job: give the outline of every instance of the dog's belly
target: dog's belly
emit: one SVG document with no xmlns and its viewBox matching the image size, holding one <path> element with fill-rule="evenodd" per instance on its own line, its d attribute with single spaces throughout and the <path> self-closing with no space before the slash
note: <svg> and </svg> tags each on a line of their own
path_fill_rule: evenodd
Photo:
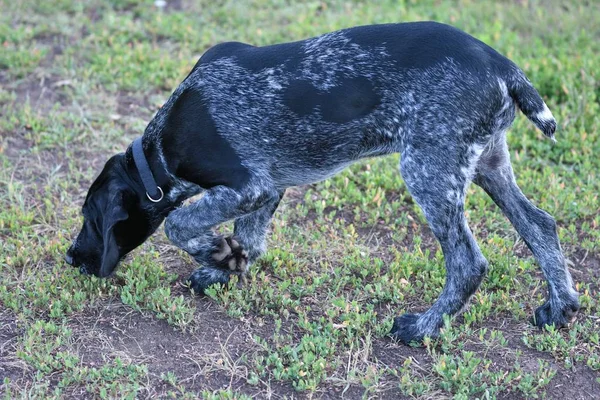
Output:
<svg viewBox="0 0 600 400">
<path fill-rule="evenodd" d="M 318 182 L 324 180 L 333 176 L 340 172 L 353 163 L 351 162 L 347 162 L 332 166 L 324 166 L 320 167 L 317 165 L 312 166 L 304 165 L 275 165 L 270 174 L 274 184 L 280 188 L 285 188 L 293 186 L 299 186 Z"/>
<path fill-rule="evenodd" d="M 318 182 L 334 176 L 355 162 L 368 157 L 376 157 L 401 151 L 401 143 L 389 133 L 383 134 L 373 129 L 364 129 L 348 133 L 341 131 L 331 131 L 324 135 L 300 138 L 296 135 L 283 135 L 287 140 L 274 141 L 279 144 L 273 148 L 264 148 L 266 155 L 271 155 L 266 162 L 269 166 L 269 174 L 275 184 L 280 187 L 298 186 Z M 325 138 L 328 140 L 318 140 Z"/>
</svg>

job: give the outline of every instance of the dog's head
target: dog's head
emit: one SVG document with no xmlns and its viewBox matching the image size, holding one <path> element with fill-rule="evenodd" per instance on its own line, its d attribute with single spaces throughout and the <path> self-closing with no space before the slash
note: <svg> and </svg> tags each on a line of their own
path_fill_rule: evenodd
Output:
<svg viewBox="0 0 600 400">
<path fill-rule="evenodd" d="M 164 213 L 157 212 L 150 206 L 142 204 L 144 196 L 133 179 L 125 161 L 125 154 L 118 154 L 109 159 L 99 176 L 93 183 L 89 190 L 82 209 L 84 219 L 82 228 L 72 245 L 68 250 L 65 258 L 66 262 L 75 267 L 79 267 L 81 272 L 85 274 L 93 274 L 99 277 L 109 276 L 114 270 L 120 260 L 129 252 L 144 242 L 158 227 L 164 218 Z"/>
</svg>

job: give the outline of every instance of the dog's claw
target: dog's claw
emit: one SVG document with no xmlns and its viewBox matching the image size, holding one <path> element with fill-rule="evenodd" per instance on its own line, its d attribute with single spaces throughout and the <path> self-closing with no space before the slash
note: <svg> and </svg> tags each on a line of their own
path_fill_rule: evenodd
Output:
<svg viewBox="0 0 600 400">
<path fill-rule="evenodd" d="M 579 309 L 579 305 L 578 301 L 561 303 L 563 305 L 557 310 L 553 309 L 551 301 L 548 301 L 536 309 L 534 316 L 531 321 L 533 324 L 541 329 L 547 326 L 553 326 L 560 329 L 568 326 L 574 319 Z"/>
<path fill-rule="evenodd" d="M 406 344 L 415 343 L 422 343 L 424 336 L 417 327 L 417 322 L 420 314 L 414 314 L 408 313 L 394 319 L 394 323 L 389 335 L 395 340 Z"/>
<path fill-rule="evenodd" d="M 195 294 L 199 295 L 203 295 L 205 289 L 217 283 L 223 284 L 227 284 L 229 281 L 229 274 L 223 271 L 217 269 L 205 268 L 199 268 L 191 274 L 186 282 L 186 286 L 188 286 Z"/>
</svg>

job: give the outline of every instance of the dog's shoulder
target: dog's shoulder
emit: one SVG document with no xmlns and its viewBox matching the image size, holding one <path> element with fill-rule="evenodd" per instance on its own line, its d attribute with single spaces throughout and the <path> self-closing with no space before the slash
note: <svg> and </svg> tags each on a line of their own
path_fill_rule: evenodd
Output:
<svg viewBox="0 0 600 400">
<path fill-rule="evenodd" d="M 206 65 L 225 58 L 230 59 L 237 65 L 251 72 L 255 73 L 264 69 L 284 65 L 292 68 L 303 55 L 302 48 L 304 41 L 293 42 L 269 45 L 265 46 L 256 46 L 244 43 L 236 42 L 227 42 L 216 45 L 207 50 L 200 58 L 197 65 Z"/>
<path fill-rule="evenodd" d="M 235 56 L 241 53 L 249 48 L 255 48 L 255 46 L 246 43 L 231 41 L 233 42 L 226 42 L 220 43 L 209 48 L 200 58 L 198 62 L 200 65 L 209 63 L 217 60 L 222 58 Z"/>
<path fill-rule="evenodd" d="M 197 71 L 201 66 L 224 58 L 231 57 L 238 53 L 244 49 L 255 46 L 239 42 L 223 42 L 225 43 L 220 43 L 211 47 L 201 56 L 192 69 L 186 78 L 187 79 Z"/>
<path fill-rule="evenodd" d="M 179 177 L 205 188 L 221 185 L 232 187 L 242 187 L 249 178 L 249 172 L 242 164 L 240 159 L 225 138 L 219 133 L 202 93 L 197 87 L 190 86 L 184 89 L 176 99 L 165 120 L 162 136 L 162 148 L 171 170 Z"/>
</svg>

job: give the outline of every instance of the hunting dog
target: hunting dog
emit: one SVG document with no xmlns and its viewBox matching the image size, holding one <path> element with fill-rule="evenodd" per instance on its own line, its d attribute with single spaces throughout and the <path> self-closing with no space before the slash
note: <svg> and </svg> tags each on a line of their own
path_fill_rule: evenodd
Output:
<svg viewBox="0 0 600 400">
<path fill-rule="evenodd" d="M 528 201 L 515 182 L 505 136 L 518 108 L 549 138 L 554 139 L 556 120 L 534 87 L 515 64 L 476 38 L 452 27 L 432 21 L 355 27 L 296 42 L 262 47 L 235 42 L 218 44 L 206 52 L 145 129 L 144 135 L 123 152 L 110 158 L 88 192 L 83 208 L 84 225 L 67 253 L 66 261 L 84 273 L 105 277 L 111 274 L 120 260 L 152 234 L 166 217 L 165 233 L 172 242 L 193 256 L 202 265 L 189 278 L 191 288 L 199 294 L 211 284 L 228 282 L 231 274 L 243 275 L 264 251 L 268 225 L 287 187 L 317 182 L 336 174 L 359 159 L 401 153 L 400 170 L 409 192 L 422 209 L 443 251 L 447 273 L 445 287 L 431 308 L 420 314 L 407 314 L 396 318 L 390 335 L 404 343 L 437 336 L 445 314 L 453 315 L 463 308 L 483 279 L 489 266 L 468 227 L 463 210 L 466 190 L 471 181 L 483 188 L 503 211 L 533 253 L 548 283 L 548 301 L 535 311 L 535 325 L 566 326 L 580 306 L 559 242 L 554 218 Z M 211 228 L 235 219 L 233 236 L 218 236 Z M 183 200 L 204 191 L 201 199 L 182 207 Z"/>
</svg>

